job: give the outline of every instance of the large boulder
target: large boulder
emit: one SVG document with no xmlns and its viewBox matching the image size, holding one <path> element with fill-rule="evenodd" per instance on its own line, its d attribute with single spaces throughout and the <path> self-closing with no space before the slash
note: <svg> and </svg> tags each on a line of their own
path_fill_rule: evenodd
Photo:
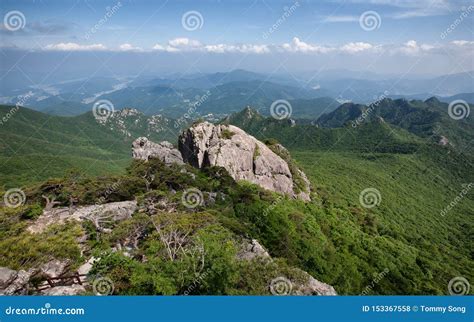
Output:
<svg viewBox="0 0 474 322">
<path fill-rule="evenodd" d="M 164 141 L 159 143 L 155 143 L 149 140 L 145 137 L 140 137 L 132 143 L 132 154 L 133 158 L 147 161 L 151 158 L 158 158 L 166 164 L 171 164 L 175 163 L 179 164 L 183 164 L 183 160 L 181 154 L 170 142 Z"/>
<path fill-rule="evenodd" d="M 208 122 L 203 122 L 194 125 L 179 136 L 178 148 L 182 155 L 184 161 L 198 168 L 209 166 L 219 166 L 225 168 L 235 180 L 245 180 L 256 184 L 266 189 L 286 194 L 292 197 L 309 201 L 309 180 L 304 188 L 306 194 L 301 194 L 299 189 L 295 186 L 294 175 L 298 175 L 302 171 L 297 168 L 297 173 L 292 173 L 288 162 L 264 144 L 238 127 L 230 125 L 215 125 Z"/>
<path fill-rule="evenodd" d="M 15 271 L 4 267 L 0 269 L 0 277 L 2 286 L 0 288 L 0 295 L 24 295 L 28 293 L 28 284 L 31 277 L 36 274 L 36 270 L 32 269 L 25 271 L 26 270 Z"/>
<path fill-rule="evenodd" d="M 99 231 L 106 231 L 108 226 L 116 222 L 130 218 L 137 208 L 137 201 L 123 201 L 96 205 L 84 206 L 71 209 L 66 207 L 54 208 L 50 210 L 44 210 L 42 215 L 26 228 L 30 233 L 40 233 L 46 230 L 51 224 L 62 224 L 69 220 L 75 220 L 80 222 L 86 220 L 90 220 Z"/>
</svg>

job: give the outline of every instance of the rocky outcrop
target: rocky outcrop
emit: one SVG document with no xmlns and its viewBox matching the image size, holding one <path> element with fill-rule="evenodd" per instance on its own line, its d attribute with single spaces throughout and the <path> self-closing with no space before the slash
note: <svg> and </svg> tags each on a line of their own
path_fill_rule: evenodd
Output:
<svg viewBox="0 0 474 322">
<path fill-rule="evenodd" d="M 24 295 L 28 293 L 28 284 L 30 279 L 36 272 L 36 270 L 31 269 L 27 271 L 23 270 L 15 271 L 8 268 L 2 267 L 0 269 L 0 284 L 3 286 L 0 286 L 0 295 Z"/>
<path fill-rule="evenodd" d="M 132 154 L 133 158 L 148 161 L 149 158 L 158 158 L 166 164 L 171 164 L 175 163 L 179 164 L 183 164 L 183 160 L 180 152 L 176 149 L 173 146 L 170 142 L 164 141 L 159 143 L 155 143 L 149 140 L 145 137 L 141 137 L 132 142 Z"/>
<path fill-rule="evenodd" d="M 53 208 L 50 210 L 44 210 L 42 215 L 29 226 L 27 230 L 32 233 L 40 233 L 46 230 L 51 224 L 62 224 L 69 220 L 75 220 L 80 222 L 86 220 L 90 220 L 95 226 L 97 230 L 106 232 L 109 229 L 105 227 L 112 223 L 130 218 L 137 208 L 137 201 L 124 201 L 97 205 L 85 206 L 72 209 L 63 207 L 61 208 Z"/>
<path fill-rule="evenodd" d="M 338 295 L 332 286 L 319 281 L 308 273 L 298 268 L 292 268 L 295 278 L 289 279 L 285 277 L 279 277 L 273 281 L 284 281 L 286 290 L 286 295 Z M 272 258 L 262 245 L 255 239 L 250 240 L 245 239 L 240 243 L 240 248 L 236 256 L 238 260 L 249 260 L 258 259 L 263 260 L 270 264 L 275 264 Z M 283 294 L 275 294 L 279 296 Z"/>
<path fill-rule="evenodd" d="M 235 180 L 245 180 L 257 184 L 266 189 L 286 194 L 295 198 L 309 200 L 309 181 L 306 195 L 301 195 L 295 184 L 293 175 L 287 162 L 263 143 L 248 134 L 239 128 L 231 125 L 215 125 L 208 122 L 202 122 L 191 127 L 180 135 L 178 148 L 182 155 L 184 161 L 198 168 L 209 166 L 219 166 L 225 168 Z"/>
<path fill-rule="evenodd" d="M 302 283 L 294 282 L 294 295 L 319 295 L 332 296 L 337 295 L 336 291 L 332 286 L 317 280 L 312 276 L 306 272 L 300 271 L 305 278 L 305 282 Z"/>
<path fill-rule="evenodd" d="M 78 295 L 86 292 L 85 286 L 81 285 L 75 284 L 73 285 L 62 286 L 58 286 L 51 288 L 46 289 L 42 291 L 41 290 L 41 295 L 52 296 L 63 296 Z"/>
<path fill-rule="evenodd" d="M 237 254 L 237 258 L 240 260 L 251 260 L 257 257 L 270 259 L 270 256 L 263 246 L 255 239 L 251 239 L 253 240 L 244 240 L 241 246 L 240 250 Z"/>
</svg>

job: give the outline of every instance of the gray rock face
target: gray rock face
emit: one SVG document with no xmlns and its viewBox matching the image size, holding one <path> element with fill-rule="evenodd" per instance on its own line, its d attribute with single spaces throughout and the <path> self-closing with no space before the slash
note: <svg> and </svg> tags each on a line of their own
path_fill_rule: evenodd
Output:
<svg viewBox="0 0 474 322">
<path fill-rule="evenodd" d="M 209 166 L 220 166 L 226 169 L 235 180 L 245 180 L 257 184 L 266 189 L 286 194 L 295 198 L 300 198 L 299 193 L 295 193 L 293 177 L 287 162 L 264 144 L 237 127 L 230 125 L 215 125 L 208 122 L 204 122 L 195 125 L 181 134 L 179 138 L 179 149 L 185 161 L 198 168 Z"/>
<path fill-rule="evenodd" d="M 316 279 L 306 272 L 302 271 L 302 273 L 307 279 L 306 283 L 298 284 L 295 285 L 295 295 L 318 295 L 333 296 L 337 294 L 334 288 L 330 285 L 321 282 Z"/>
<path fill-rule="evenodd" d="M 166 164 L 173 164 L 171 163 L 183 164 L 183 160 L 180 152 L 176 149 L 173 146 L 170 142 L 164 141 L 159 143 L 155 143 L 149 140 L 145 137 L 141 137 L 132 142 L 132 154 L 133 158 L 147 161 L 151 158 L 158 158 Z"/>
<path fill-rule="evenodd" d="M 295 267 L 294 270 L 298 272 L 299 278 L 295 279 L 291 279 L 284 278 L 289 285 L 290 291 L 292 295 L 338 295 L 332 286 L 319 281 L 308 273 Z M 273 259 L 261 244 L 255 239 L 250 240 L 244 239 L 240 245 L 240 249 L 237 255 L 237 260 L 252 260 L 258 258 L 266 260 L 269 263 L 273 263 Z"/>
<path fill-rule="evenodd" d="M 115 222 L 130 218 L 137 208 L 137 201 L 124 201 L 99 205 L 83 206 L 72 210 L 68 208 L 54 208 L 50 210 L 44 210 L 42 215 L 26 229 L 32 233 L 40 233 L 47 229 L 51 224 L 60 224 L 64 223 L 68 220 L 74 220 L 79 221 L 90 220 L 96 227 L 99 231 L 106 231 L 106 224 Z"/>
<path fill-rule="evenodd" d="M 18 271 L 14 271 L 7 268 L 1 268 L 1 272 L 2 276 L 1 277 L 3 286 L 0 289 L 0 295 L 22 295 L 27 293 L 28 289 L 28 283 L 30 279 L 36 272 L 35 270 L 31 269 L 27 271 L 23 270 Z"/>
<path fill-rule="evenodd" d="M 0 289 L 3 289 L 10 285 L 17 276 L 17 271 L 4 267 L 0 267 Z"/>
<path fill-rule="evenodd" d="M 69 261 L 65 260 L 66 261 L 61 261 L 56 259 L 44 264 L 40 267 L 40 272 L 46 276 L 50 278 L 52 278 L 60 276 L 65 273 L 69 265 Z"/>
<path fill-rule="evenodd" d="M 86 290 L 83 285 L 73 284 L 75 285 L 63 286 L 58 286 L 44 290 L 40 293 L 43 295 L 52 296 L 64 296 L 77 295 L 85 292 Z"/>
<path fill-rule="evenodd" d="M 241 260 L 251 260 L 254 258 L 258 257 L 270 259 L 270 256 L 263 246 L 255 239 L 251 239 L 253 240 L 245 240 L 242 245 L 240 250 L 237 255 L 237 258 Z"/>
</svg>

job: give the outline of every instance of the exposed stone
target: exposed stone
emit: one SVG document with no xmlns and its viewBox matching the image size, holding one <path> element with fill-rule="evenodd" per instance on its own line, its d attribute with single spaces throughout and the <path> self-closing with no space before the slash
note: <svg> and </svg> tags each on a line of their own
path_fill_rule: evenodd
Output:
<svg viewBox="0 0 474 322">
<path fill-rule="evenodd" d="M 183 164 L 183 160 L 180 152 L 176 149 L 173 146 L 170 142 L 164 141 L 159 143 L 155 143 L 149 140 L 145 137 L 141 137 L 132 142 L 132 154 L 133 158 L 147 161 L 151 158 L 158 158 L 166 164 L 171 164 L 175 163 L 179 164 Z"/>
<path fill-rule="evenodd" d="M 0 288 L 0 295 L 22 295 L 27 294 L 28 290 L 28 284 L 30 279 L 37 271 L 33 269 L 27 271 L 21 270 L 15 273 L 15 277 L 9 281 L 5 287 Z M 9 274 L 13 274 L 10 271 Z"/>
<path fill-rule="evenodd" d="M 443 136 L 440 136 L 439 143 L 439 145 L 445 146 L 450 143 L 447 137 Z"/>
<path fill-rule="evenodd" d="M 4 267 L 0 267 L 0 289 L 3 289 L 10 285 L 17 276 L 17 271 Z"/>
<path fill-rule="evenodd" d="M 295 295 L 337 295 L 335 289 L 330 285 L 321 282 L 317 280 L 309 274 L 307 272 L 301 271 L 302 275 L 307 279 L 306 283 L 293 285 L 294 289 Z"/>
<path fill-rule="evenodd" d="M 79 275 L 87 275 L 90 271 L 92 268 L 94 263 L 100 259 L 93 257 L 91 257 L 88 261 L 79 267 L 77 271 Z"/>
<path fill-rule="evenodd" d="M 263 246 L 255 239 L 251 239 L 253 240 L 245 240 L 242 244 L 241 248 L 237 255 L 237 258 L 241 260 L 251 260 L 257 257 L 266 258 L 270 259 L 270 256 Z"/>
<path fill-rule="evenodd" d="M 191 127 L 180 135 L 178 147 L 185 161 L 198 168 L 209 166 L 219 166 L 225 168 L 234 180 L 245 180 L 257 184 L 266 189 L 286 194 L 299 199 L 299 193 L 295 193 L 293 177 L 288 164 L 284 159 L 275 153 L 264 144 L 237 127 L 230 125 L 215 125 L 208 122 L 202 122 Z"/>
<path fill-rule="evenodd" d="M 51 210 L 45 210 L 39 218 L 26 229 L 32 233 L 40 233 L 46 230 L 51 224 L 63 224 L 69 220 L 75 220 L 80 222 L 86 220 L 90 220 L 96 227 L 100 231 L 106 230 L 104 226 L 112 223 L 130 218 L 137 208 L 137 204 L 136 201 L 124 201 L 97 205 L 85 206 L 74 209 L 72 213 L 71 213 L 69 208 L 54 208 Z"/>
<path fill-rule="evenodd" d="M 86 291 L 83 285 L 75 284 L 74 285 L 64 286 L 58 286 L 51 288 L 46 289 L 42 291 L 41 292 L 42 295 L 53 296 L 60 296 L 77 295 L 85 292 Z"/>
<path fill-rule="evenodd" d="M 56 259 L 44 264 L 40 267 L 40 272 L 43 274 L 47 277 L 52 278 L 60 276 L 65 273 L 70 263 L 67 259 L 63 261 Z"/>
</svg>

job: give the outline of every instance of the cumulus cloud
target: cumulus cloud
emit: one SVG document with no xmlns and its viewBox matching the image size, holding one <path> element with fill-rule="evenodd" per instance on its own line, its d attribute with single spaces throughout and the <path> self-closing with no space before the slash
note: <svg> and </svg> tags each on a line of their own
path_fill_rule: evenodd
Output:
<svg viewBox="0 0 474 322">
<path fill-rule="evenodd" d="M 310 44 L 300 40 L 298 37 L 294 37 L 291 43 L 286 43 L 282 45 L 283 50 L 285 50 L 291 52 L 313 53 L 327 53 L 334 50 L 334 48 L 316 45 L 314 44 Z"/>
<path fill-rule="evenodd" d="M 107 47 L 102 44 L 81 45 L 76 43 L 69 42 L 69 43 L 50 44 L 44 47 L 45 50 L 62 51 L 100 51 L 107 50 Z"/>
<path fill-rule="evenodd" d="M 395 52 L 397 52 L 408 55 L 416 55 L 424 53 L 431 50 L 435 48 L 434 46 L 427 44 L 423 44 L 419 45 L 416 40 L 410 40 L 401 46 L 402 47 L 395 48 Z"/>
<path fill-rule="evenodd" d="M 372 50 L 376 48 L 377 47 L 369 43 L 361 42 L 352 42 L 347 44 L 346 44 L 341 47 L 340 50 L 344 52 L 351 53 L 355 53 L 364 51 L 368 50 Z"/>
<path fill-rule="evenodd" d="M 195 51 L 213 53 L 254 53 L 256 54 L 267 53 L 270 51 L 267 45 L 261 45 L 245 44 L 237 45 L 219 44 L 205 45 L 198 41 L 187 38 L 176 38 L 168 41 L 167 45 L 155 44 L 152 49 L 157 51 L 174 52 L 190 52 Z"/>
<path fill-rule="evenodd" d="M 196 52 L 200 53 L 221 54 L 235 53 L 240 54 L 296 53 L 311 55 L 340 54 L 352 55 L 373 54 L 385 52 L 394 55 L 406 55 L 410 56 L 421 55 L 440 49 L 455 49 L 459 52 L 467 52 L 472 49 L 474 41 L 466 40 L 455 40 L 444 45 L 434 45 L 423 43 L 419 43 L 415 40 L 409 40 L 402 44 L 389 44 L 383 45 L 364 42 L 360 41 L 337 45 L 331 45 L 316 44 L 304 41 L 298 37 L 294 37 L 291 42 L 280 44 L 204 44 L 197 40 L 182 37 L 172 39 L 163 44 L 156 44 L 151 48 L 144 48 L 135 46 L 129 43 L 125 43 L 113 48 L 108 48 L 102 44 L 97 44 L 83 45 L 71 42 L 67 43 L 49 44 L 42 50 L 68 51 L 105 51 L 138 52 L 146 52 L 189 53 Z"/>
<path fill-rule="evenodd" d="M 460 40 L 455 40 L 450 43 L 456 46 L 470 46 L 474 45 L 474 41 Z"/>
<path fill-rule="evenodd" d="M 143 49 L 139 47 L 136 47 L 128 43 L 125 43 L 121 45 L 120 44 L 119 49 L 122 51 L 143 51 Z"/>
</svg>

